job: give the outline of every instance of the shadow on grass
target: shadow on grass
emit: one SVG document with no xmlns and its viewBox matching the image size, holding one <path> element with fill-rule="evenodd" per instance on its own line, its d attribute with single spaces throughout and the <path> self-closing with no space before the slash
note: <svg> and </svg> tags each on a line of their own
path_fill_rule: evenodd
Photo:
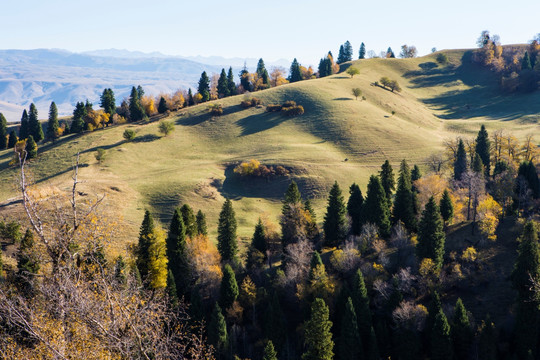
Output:
<svg viewBox="0 0 540 360">
<path fill-rule="evenodd" d="M 140 143 L 151 142 L 157 140 L 159 140 L 161 137 L 157 135 L 153 134 L 146 134 L 146 135 L 134 137 L 136 138 L 131 141 L 134 143 Z M 124 142 L 121 142 L 117 144 L 119 145 L 123 143 Z"/>
<path fill-rule="evenodd" d="M 123 144 L 126 141 L 122 140 L 116 143 L 107 145 L 98 146 L 87 149 L 83 151 L 80 152 L 82 153 L 88 153 L 96 151 L 99 149 L 108 150 Z"/>
<path fill-rule="evenodd" d="M 256 114 L 243 118 L 238 121 L 238 125 L 242 127 L 242 136 L 249 135 L 268 130 L 282 123 L 290 118 L 280 114 L 272 113 L 263 113 L 261 114 Z"/>
<path fill-rule="evenodd" d="M 350 101 L 355 99 L 351 98 L 345 97 L 341 97 L 339 98 L 335 98 L 331 100 L 338 101 Z"/>
<path fill-rule="evenodd" d="M 204 111 L 197 115 L 190 115 L 187 111 L 185 115 L 176 120 L 175 124 L 178 125 L 190 126 L 194 126 L 202 123 L 213 118 L 219 118 L 220 116 L 212 116 L 208 111 Z M 223 116 L 246 110 L 239 105 L 232 105 L 223 108 L 223 113 L 221 116 Z"/>
<path fill-rule="evenodd" d="M 56 172 L 56 173 L 45 176 L 36 181 L 36 183 L 40 183 L 45 182 L 60 175 L 73 172 L 73 166 L 70 166 L 64 170 Z M 79 163 L 79 168 L 85 168 L 90 166 L 89 164 L 85 163 L 81 163 L 80 165 Z"/>
</svg>

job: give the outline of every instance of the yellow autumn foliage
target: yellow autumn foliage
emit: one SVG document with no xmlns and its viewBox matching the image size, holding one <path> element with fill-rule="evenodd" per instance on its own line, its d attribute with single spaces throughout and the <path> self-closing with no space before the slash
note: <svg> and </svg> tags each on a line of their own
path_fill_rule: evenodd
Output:
<svg viewBox="0 0 540 360">
<path fill-rule="evenodd" d="M 149 274 L 150 286 L 155 289 L 165 288 L 167 284 L 167 277 L 168 267 L 167 269 L 168 260 L 166 254 L 166 246 L 165 233 L 161 228 L 156 228 L 150 236 L 149 257 Z"/>
</svg>

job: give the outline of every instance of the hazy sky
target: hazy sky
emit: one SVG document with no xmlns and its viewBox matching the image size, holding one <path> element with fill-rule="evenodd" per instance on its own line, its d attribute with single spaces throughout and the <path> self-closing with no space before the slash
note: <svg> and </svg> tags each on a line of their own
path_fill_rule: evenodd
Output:
<svg viewBox="0 0 540 360">
<path fill-rule="evenodd" d="M 198 1 L 170 0 L 95 0 L 91 1 L 69 0 L 2 0 L 0 7 L 0 49 L 59 48 L 77 52 L 89 50 L 115 48 L 149 52 L 156 51 L 173 55 L 193 55 L 235 57 L 262 57 L 268 61 L 284 58 L 289 60 L 296 56 L 302 64 L 317 65 L 320 58 L 330 49 L 336 57 L 340 45 L 348 39 L 352 44 L 356 56 L 361 42 L 365 43 L 368 50 L 379 52 L 390 46 L 397 55 L 402 44 L 415 45 L 421 54 L 427 54 L 433 46 L 438 49 L 474 47 L 476 38 L 484 28 L 500 36 L 503 44 L 528 42 L 540 31 L 540 0 L 489 1 L 463 0 L 446 1 L 430 0 L 371 1 L 351 0 L 334 1 L 278 0 L 267 1 L 209 0 Z"/>
</svg>

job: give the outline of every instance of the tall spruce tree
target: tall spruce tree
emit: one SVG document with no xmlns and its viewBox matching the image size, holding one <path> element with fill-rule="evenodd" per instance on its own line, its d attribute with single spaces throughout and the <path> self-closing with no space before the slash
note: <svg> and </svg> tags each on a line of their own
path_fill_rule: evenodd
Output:
<svg viewBox="0 0 540 360">
<path fill-rule="evenodd" d="M 419 225 L 418 238 L 418 242 L 416 246 L 416 250 L 419 261 L 426 258 L 432 259 L 436 266 L 440 269 L 443 263 L 445 236 L 443 228 L 442 218 L 439 209 L 433 197 L 431 197 L 425 207 Z"/>
<path fill-rule="evenodd" d="M 196 216 L 197 234 L 207 236 L 208 232 L 207 230 L 206 215 L 201 211 L 203 210 L 199 210 Z"/>
<path fill-rule="evenodd" d="M 131 92 L 129 100 L 129 105 L 130 121 L 132 122 L 142 120 L 146 116 L 145 111 L 142 105 L 140 96 L 140 92 L 133 85 Z"/>
<path fill-rule="evenodd" d="M 227 75 L 224 68 L 222 68 L 218 81 L 217 86 L 218 97 L 222 98 L 230 96 L 229 83 L 228 85 Z"/>
<path fill-rule="evenodd" d="M 525 51 L 525 53 L 522 59 L 521 64 L 521 70 L 532 70 L 533 67 L 532 66 L 530 57 L 528 51 Z"/>
<path fill-rule="evenodd" d="M 340 355 L 340 359 L 355 359 L 364 358 L 364 354 L 362 342 L 359 334 L 357 322 L 357 318 L 351 298 L 349 297 L 347 301 L 341 322 L 341 327 L 338 350 Z"/>
<path fill-rule="evenodd" d="M 252 239 L 251 244 L 252 246 L 263 254 L 266 254 L 267 246 L 266 242 L 265 229 L 261 219 L 260 217 L 256 226 L 255 225 L 255 230 Z"/>
<path fill-rule="evenodd" d="M 168 110 L 167 103 L 166 99 L 162 96 L 161 95 L 160 100 L 158 106 L 158 112 L 159 114 L 163 114 Z"/>
<path fill-rule="evenodd" d="M 169 269 L 171 271 L 175 281 L 175 287 L 177 291 L 177 296 L 187 296 L 190 292 L 190 286 L 189 279 L 191 278 L 190 273 L 190 269 L 187 251 L 186 238 L 186 231 L 182 215 L 178 207 L 174 212 L 170 223 L 166 246 L 167 246 L 167 253 Z"/>
<path fill-rule="evenodd" d="M 32 135 L 29 135 L 27 140 L 25 149 L 26 151 L 26 158 L 29 159 L 36 158 L 37 156 L 37 145 Z"/>
<path fill-rule="evenodd" d="M 484 166 L 482 160 L 477 152 L 476 154 L 475 152 L 474 158 L 472 162 L 471 167 L 472 171 L 478 174 L 482 177 L 483 177 L 484 173 Z"/>
<path fill-rule="evenodd" d="M 264 330 L 265 336 L 271 340 L 276 347 L 278 351 L 282 348 L 286 339 L 286 318 L 281 307 L 278 295 L 275 291 L 271 296 L 268 306 L 265 310 L 264 321 Z"/>
<path fill-rule="evenodd" d="M 259 78 L 263 80 L 262 81 L 263 85 L 266 85 L 263 87 L 268 87 L 269 85 L 269 75 L 267 70 L 266 70 L 264 62 L 262 58 L 260 59 L 259 59 L 256 70 L 256 72 Z"/>
<path fill-rule="evenodd" d="M 233 71 L 231 66 L 228 71 L 227 78 L 228 87 L 230 96 L 236 95 L 237 91 L 236 86 L 234 79 Z"/>
<path fill-rule="evenodd" d="M 381 167 L 379 174 L 383 188 L 384 188 L 386 197 L 389 202 L 389 206 L 391 203 L 392 195 L 395 188 L 395 180 L 393 172 L 393 169 L 388 160 L 386 160 Z"/>
<path fill-rule="evenodd" d="M 400 221 L 404 224 L 405 228 L 410 231 L 416 231 L 417 223 L 414 208 L 414 201 L 410 171 L 406 161 L 402 160 L 399 173 L 397 190 L 394 201 L 393 214 L 393 222 L 396 223 Z"/>
<path fill-rule="evenodd" d="M 479 360 L 497 360 L 497 336 L 495 326 L 491 319 L 489 313 L 485 320 L 481 323 L 480 327 L 480 331 L 478 343 L 478 350 Z"/>
<path fill-rule="evenodd" d="M 519 180 L 521 178 L 525 179 L 527 184 L 528 189 L 531 191 L 533 198 L 538 199 L 540 196 L 540 184 L 537 172 L 536 167 L 532 161 L 525 161 L 520 164 L 518 171 L 518 178 L 516 184 L 516 193 L 518 194 L 522 192 L 520 189 L 522 185 Z"/>
<path fill-rule="evenodd" d="M 456 159 L 453 165 L 454 169 L 454 180 L 460 181 L 462 177 L 462 176 L 467 170 L 467 154 L 465 148 L 464 143 L 462 139 L 459 139 L 457 151 L 456 155 Z"/>
<path fill-rule="evenodd" d="M 484 167 L 486 176 L 490 176 L 490 141 L 488 133 L 484 125 L 482 125 L 480 130 L 476 139 L 476 146 L 475 150 L 482 160 Z"/>
<path fill-rule="evenodd" d="M 359 49 L 359 59 L 365 59 L 366 51 L 365 44 L 362 42 Z"/>
<path fill-rule="evenodd" d="M 237 229 L 237 224 L 234 211 L 230 199 L 226 199 L 219 216 L 218 229 L 218 249 L 223 261 L 232 261 L 236 259 L 237 247 L 237 237 L 236 233 Z"/>
<path fill-rule="evenodd" d="M 19 131 L 19 139 L 27 139 L 30 134 L 29 121 L 28 114 L 26 109 L 24 109 L 22 115 L 21 119 L 21 123 Z"/>
<path fill-rule="evenodd" d="M 289 79 L 288 79 L 291 83 L 303 80 L 302 74 L 301 72 L 300 65 L 297 60 L 295 57 L 291 65 L 290 70 Z"/>
<path fill-rule="evenodd" d="M 418 166 L 418 165 L 415 164 L 411 172 L 411 181 L 414 183 L 414 181 L 419 180 L 422 176 L 421 172 Z M 414 189 L 414 185 L 413 186 L 413 191 Z"/>
<path fill-rule="evenodd" d="M 104 110 L 104 112 L 108 114 L 112 117 L 116 112 L 116 102 L 113 90 L 111 88 L 107 88 L 105 89 L 104 89 L 102 94 L 100 98 L 100 105 Z"/>
<path fill-rule="evenodd" d="M 0 150 L 6 149 L 8 146 L 7 120 L 1 112 L 0 114 Z"/>
<path fill-rule="evenodd" d="M 203 72 L 198 83 L 198 92 L 202 97 L 202 102 L 205 102 L 210 100 L 210 81 L 206 71 L 203 71 Z"/>
<path fill-rule="evenodd" d="M 188 91 L 188 98 L 187 100 L 188 106 L 192 106 L 195 105 L 195 104 L 191 88 L 189 88 Z"/>
<path fill-rule="evenodd" d="M 39 121 L 38 116 L 38 112 L 36 107 L 32 102 L 30 105 L 28 119 L 29 135 L 32 135 L 35 141 L 39 142 L 44 139 L 44 135 L 41 123 Z"/>
<path fill-rule="evenodd" d="M 452 219 L 454 215 L 454 210 L 452 201 L 449 194 L 448 189 L 445 189 L 441 198 L 439 207 L 440 207 L 441 216 L 443 220 L 443 225 L 445 225 L 452 220 Z"/>
<path fill-rule="evenodd" d="M 453 355 L 451 339 L 451 329 L 447 319 L 444 313 L 441 310 L 435 317 L 433 328 L 431 332 L 431 359 L 436 360 L 453 360 Z"/>
<path fill-rule="evenodd" d="M 225 353 L 228 342 L 228 338 L 226 322 L 221 309 L 217 302 L 216 302 L 213 309 L 208 327 L 208 342 L 215 348 L 217 352 L 221 355 Z"/>
<path fill-rule="evenodd" d="M 329 195 L 328 204 L 323 226 L 325 235 L 325 246 L 336 246 L 341 244 L 344 240 L 347 234 L 346 223 L 346 209 L 343 196 L 338 184 L 336 181 L 330 191 Z"/>
<path fill-rule="evenodd" d="M 145 280 L 148 276 L 149 272 L 150 254 L 149 250 L 151 245 L 152 240 L 152 236 L 155 230 L 154 221 L 152 216 L 148 210 L 146 210 L 139 234 L 139 239 L 136 252 L 137 252 L 137 257 L 136 262 L 137 268 L 142 279 Z"/>
<path fill-rule="evenodd" d="M 372 323 L 372 318 L 367 290 L 361 270 L 358 269 L 353 279 L 351 296 L 357 317 L 358 325 L 358 330 L 365 348 L 366 353 L 370 352 L 370 348 L 372 348 L 374 344 L 370 341 L 373 324 Z"/>
<path fill-rule="evenodd" d="M 41 266 L 39 258 L 34 248 L 34 240 L 33 233 L 28 229 L 27 229 L 24 236 L 21 241 L 17 254 L 17 286 L 23 291 L 26 296 L 32 296 L 33 288 L 39 270 Z"/>
<path fill-rule="evenodd" d="M 7 145 L 9 149 L 13 148 L 18 140 L 17 136 L 15 132 L 15 130 L 11 130 L 10 135 L 9 133 L 8 143 Z"/>
<path fill-rule="evenodd" d="M 86 108 L 83 102 L 77 102 L 76 106 L 73 112 L 73 116 L 71 125 L 70 130 L 71 133 L 80 133 L 84 130 L 85 124 L 84 117 L 86 116 L 87 112 Z"/>
<path fill-rule="evenodd" d="M 239 290 L 235 274 L 233 270 L 229 264 L 225 264 L 223 271 L 223 275 L 220 288 L 220 295 L 219 299 L 220 305 L 223 309 L 227 309 L 231 307 L 237 298 L 239 294 Z"/>
<path fill-rule="evenodd" d="M 57 107 L 54 101 L 53 101 L 50 106 L 49 110 L 49 114 L 47 126 L 47 137 L 48 139 L 53 141 L 53 142 L 57 139 L 59 135 L 59 131 L 58 112 Z"/>
<path fill-rule="evenodd" d="M 322 298 L 316 298 L 311 307 L 311 317 L 305 324 L 305 343 L 306 351 L 302 356 L 302 360 L 332 360 L 334 355 L 333 351 L 334 345 L 331 331 L 332 323 L 329 319 L 329 309 Z"/>
<path fill-rule="evenodd" d="M 390 235 L 390 230 L 391 226 L 390 219 L 390 213 L 385 192 L 380 179 L 378 176 L 372 175 L 368 184 L 366 198 L 364 202 L 362 219 L 367 223 L 372 223 L 378 226 L 380 235 L 386 237 Z"/>
<path fill-rule="evenodd" d="M 184 204 L 180 209 L 180 211 L 185 227 L 185 232 L 187 237 L 194 238 L 197 234 L 197 224 L 196 217 L 193 210 L 188 204 Z"/>
<path fill-rule="evenodd" d="M 349 192 L 350 194 L 347 205 L 347 210 L 348 214 L 351 219 L 351 233 L 354 235 L 358 235 L 360 234 L 363 221 L 362 220 L 362 208 L 364 200 L 362 193 L 359 186 L 354 182 L 350 187 Z"/>
<path fill-rule="evenodd" d="M 263 356 L 262 360 L 278 360 L 277 355 L 277 353 L 274 348 L 273 344 L 271 340 L 269 340 L 266 344 L 264 349 Z"/>
<path fill-rule="evenodd" d="M 452 323 L 451 333 L 455 359 L 466 359 L 471 352 L 472 340 L 474 339 L 474 335 L 467 312 L 460 297 L 458 298 L 454 310 L 454 315 Z"/>
</svg>

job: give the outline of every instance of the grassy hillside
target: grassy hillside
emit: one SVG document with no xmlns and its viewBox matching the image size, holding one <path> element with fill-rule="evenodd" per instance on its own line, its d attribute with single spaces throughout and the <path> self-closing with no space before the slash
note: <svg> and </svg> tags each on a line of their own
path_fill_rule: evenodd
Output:
<svg viewBox="0 0 540 360">
<path fill-rule="evenodd" d="M 540 97 L 538 93 L 523 95 L 501 95 L 495 78 L 492 73 L 471 63 L 469 51 L 454 50 L 445 52 L 449 59 L 449 65 L 438 65 L 435 60 L 436 54 L 414 59 L 378 59 L 360 60 L 344 65 L 358 67 L 360 74 L 352 79 L 344 73 L 324 78 L 286 85 L 252 94 L 267 104 L 293 100 L 305 107 L 305 115 L 289 118 L 277 113 L 266 113 L 264 107 L 244 109 L 239 106 L 243 95 L 215 101 L 223 105 L 225 115 L 215 118 L 208 114 L 206 103 L 171 114 L 169 120 L 176 122 L 175 131 L 167 137 L 159 137 L 156 123 L 141 125 L 126 125 L 98 131 L 78 137 L 69 136 L 54 144 L 41 145 L 39 158 L 31 163 L 31 169 L 36 182 L 61 189 L 69 188 L 71 166 L 78 151 L 85 166 L 81 168 L 80 177 L 87 181 L 80 187 L 87 196 L 105 193 L 107 202 L 125 227 L 117 249 L 122 249 L 125 240 L 135 240 L 145 207 L 151 209 L 165 224 L 169 221 L 173 208 L 184 202 L 206 212 L 211 236 L 215 235 L 217 219 L 224 197 L 232 197 L 239 222 L 239 235 L 246 239 L 251 236 L 255 222 L 264 213 L 277 223 L 281 198 L 291 178 L 298 182 L 304 195 L 314 198 L 319 220 L 323 217 L 327 191 L 336 179 L 346 194 L 350 184 L 357 181 L 364 192 L 370 174 L 377 172 L 385 158 L 397 167 L 402 158 L 420 165 L 424 164 L 427 156 L 435 152 L 441 152 L 444 139 L 462 135 L 473 136 L 484 122 L 489 132 L 500 127 L 506 129 L 521 137 L 538 129 L 538 115 L 540 111 Z M 292 171 L 290 177 L 271 180 L 242 180 L 232 174 L 233 165 L 252 158 L 269 165 L 283 165 Z M 8 166 L 12 152 L 4 151 L 0 153 L 0 201 L 6 202 L 17 196 L 12 184 L 16 171 Z M 382 76 L 397 80 L 403 89 L 402 93 L 394 93 L 372 84 Z M 137 140 L 126 144 L 121 135 L 127 127 L 138 131 Z M 99 165 L 93 156 L 97 148 L 106 148 L 106 160 Z M 366 100 L 356 100 L 350 90 L 360 87 Z"/>
</svg>

